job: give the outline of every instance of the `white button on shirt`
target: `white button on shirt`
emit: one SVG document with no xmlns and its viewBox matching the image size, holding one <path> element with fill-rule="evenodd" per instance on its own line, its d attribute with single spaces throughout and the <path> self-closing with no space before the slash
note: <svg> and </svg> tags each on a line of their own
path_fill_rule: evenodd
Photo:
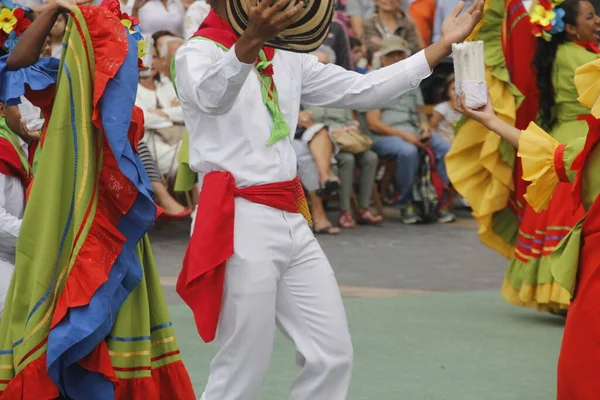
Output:
<svg viewBox="0 0 600 400">
<path fill-rule="evenodd" d="M 276 50 L 273 62 L 275 83 L 279 94 L 280 109 L 290 129 L 291 136 L 272 145 L 266 146 L 273 123 L 261 96 L 260 82 L 251 65 L 240 62 L 237 58 L 234 47 L 229 51 L 224 51 L 212 42 L 204 40 L 191 40 L 180 49 L 176 56 L 176 82 L 190 138 L 190 167 L 199 174 L 199 178 L 210 171 L 227 171 L 232 174 L 238 187 L 244 187 L 290 180 L 296 176 L 296 158 L 292 145 L 293 133 L 296 127 L 300 105 L 339 108 L 373 109 L 415 87 L 432 72 L 422 51 L 408 59 L 365 75 L 346 70 L 333 64 L 325 65 L 319 62 L 315 56 Z"/>
<path fill-rule="evenodd" d="M 184 24 L 185 10 L 181 0 L 167 0 L 166 8 L 160 0 L 150 0 L 140 9 L 138 15 L 141 30 L 145 34 L 151 35 L 159 31 L 169 31 L 174 34 L 183 36 L 184 32 Z M 127 4 L 123 10 L 131 16 L 134 2 L 135 1 L 129 0 Z"/>
</svg>

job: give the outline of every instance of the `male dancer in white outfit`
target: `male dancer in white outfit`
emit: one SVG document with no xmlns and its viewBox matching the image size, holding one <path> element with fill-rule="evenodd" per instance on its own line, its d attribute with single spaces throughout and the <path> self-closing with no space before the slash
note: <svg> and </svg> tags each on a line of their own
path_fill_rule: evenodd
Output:
<svg viewBox="0 0 600 400">
<path fill-rule="evenodd" d="M 249 26 L 233 46 L 220 46 L 210 40 L 190 40 L 178 52 L 175 59 L 176 83 L 190 137 L 190 165 L 199 175 L 202 188 L 195 232 L 211 226 L 216 236 L 228 227 L 212 212 L 202 212 L 202 201 L 210 202 L 213 209 L 227 202 L 225 191 L 235 192 L 235 210 L 222 211 L 235 215 L 234 227 L 224 235 L 233 235 L 234 248 L 221 259 L 226 262 L 216 337 L 221 349 L 211 363 L 209 380 L 202 398 L 206 400 L 251 400 L 256 398 L 269 364 L 276 326 L 295 344 L 300 372 L 292 385 L 289 398 L 293 400 L 342 400 L 346 398 L 351 376 L 353 350 L 344 308 L 333 270 L 305 220 L 300 214 L 260 204 L 260 200 L 246 201 L 243 191 L 260 185 L 291 181 L 296 175 L 296 159 L 292 145 L 293 134 L 268 145 L 274 121 L 261 96 L 261 79 L 253 67 L 265 43 L 275 37 L 297 19 L 302 8 L 302 2 L 281 13 L 291 0 L 269 1 L 248 0 Z M 444 24 L 441 40 L 402 62 L 362 75 L 331 64 L 320 64 L 315 56 L 278 50 L 273 58 L 274 79 L 279 96 L 279 107 L 290 131 L 294 133 L 301 104 L 334 108 L 374 108 L 417 86 L 440 60 L 449 55 L 452 43 L 464 41 L 481 18 L 483 5 L 481 0 L 459 16 L 463 6 L 462 1 Z M 178 290 L 188 288 L 184 300 L 192 306 L 201 335 L 209 342 L 214 337 L 203 325 L 204 312 L 211 313 L 193 306 L 194 299 L 193 282 L 201 273 L 179 277 Z M 221 252 L 224 245 L 219 244 L 190 256 L 202 242 L 214 240 L 207 234 L 194 243 L 194 236 L 186 254 L 200 264 L 214 252 Z M 222 24 L 227 24 L 226 0 L 217 0 L 212 5 Z M 215 189 L 215 171 L 230 173 L 232 182 L 219 181 L 225 188 Z M 189 274 L 185 266 L 182 275 Z"/>
</svg>

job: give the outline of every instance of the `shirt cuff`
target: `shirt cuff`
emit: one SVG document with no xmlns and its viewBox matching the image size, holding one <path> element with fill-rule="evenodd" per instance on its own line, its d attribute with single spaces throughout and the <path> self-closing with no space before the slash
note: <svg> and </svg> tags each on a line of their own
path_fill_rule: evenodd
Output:
<svg viewBox="0 0 600 400">
<path fill-rule="evenodd" d="M 247 64 L 240 61 L 237 56 L 235 49 L 235 43 L 225 54 L 222 60 L 223 64 L 223 69 L 226 77 L 232 82 L 241 84 L 244 83 L 249 73 L 253 69 L 254 64 Z"/>
<path fill-rule="evenodd" d="M 433 70 L 429 65 L 426 58 L 424 49 L 423 49 L 408 59 L 414 63 L 410 70 L 410 75 L 409 77 L 411 86 L 415 87 L 419 85 L 422 80 L 430 76 Z"/>
</svg>

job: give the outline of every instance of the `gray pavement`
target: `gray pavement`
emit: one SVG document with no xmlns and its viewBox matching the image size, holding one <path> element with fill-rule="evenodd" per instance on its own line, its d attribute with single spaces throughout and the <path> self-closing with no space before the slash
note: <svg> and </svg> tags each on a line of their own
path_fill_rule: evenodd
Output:
<svg viewBox="0 0 600 400">
<path fill-rule="evenodd" d="M 480 244 L 476 232 L 476 225 L 467 211 L 458 211 L 459 219 L 455 224 L 406 226 L 399 223 L 397 213 L 391 209 L 386 209 L 386 220 L 383 225 L 375 227 L 360 226 L 351 230 L 345 230 L 338 236 L 319 235 L 319 240 L 336 273 L 340 286 L 347 287 L 346 293 L 351 297 L 357 288 L 414 290 L 419 291 L 466 291 L 492 289 L 499 290 L 507 263 L 505 259 Z M 159 223 L 151 233 L 152 245 L 169 304 L 176 304 L 180 301 L 174 290 L 174 284 L 187 245 L 190 221 Z M 376 297 L 379 292 L 364 297 Z M 330 218 L 335 221 L 335 213 Z"/>
</svg>

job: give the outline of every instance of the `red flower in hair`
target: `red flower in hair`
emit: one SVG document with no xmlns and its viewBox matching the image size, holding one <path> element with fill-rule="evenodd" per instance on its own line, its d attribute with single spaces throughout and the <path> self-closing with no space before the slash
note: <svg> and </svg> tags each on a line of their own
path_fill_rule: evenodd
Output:
<svg viewBox="0 0 600 400">
<path fill-rule="evenodd" d="M 139 25 L 139 19 L 136 17 L 130 16 L 126 13 L 123 13 L 120 17 L 121 20 L 124 20 L 123 19 L 131 21 L 132 25 Z"/>
<path fill-rule="evenodd" d="M 23 19 L 25 17 L 25 13 L 23 9 L 21 8 L 15 8 L 13 11 L 13 15 L 19 20 Z"/>
<path fill-rule="evenodd" d="M 32 22 L 27 18 L 23 18 L 18 20 L 17 24 L 15 25 L 14 30 L 16 32 L 17 36 L 19 36 L 30 26 Z"/>
</svg>

